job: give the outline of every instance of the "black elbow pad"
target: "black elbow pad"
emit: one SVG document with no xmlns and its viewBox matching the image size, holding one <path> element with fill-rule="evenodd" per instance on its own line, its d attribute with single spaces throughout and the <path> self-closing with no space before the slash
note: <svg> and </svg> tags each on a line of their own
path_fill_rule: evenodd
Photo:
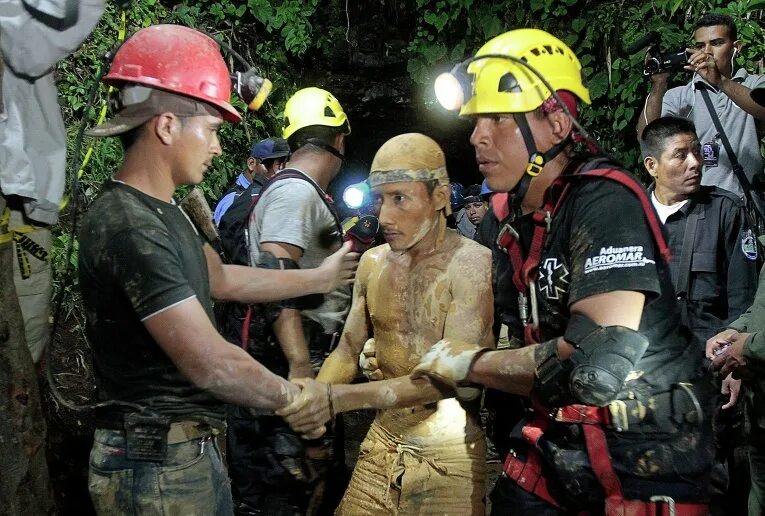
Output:
<svg viewBox="0 0 765 516">
<path fill-rule="evenodd" d="M 643 355 L 649 344 L 647 339 L 637 331 L 621 326 L 598 327 L 580 339 L 574 352 L 567 360 L 561 360 L 557 353 L 557 339 L 543 343 L 538 348 L 535 354 L 536 374 L 535 387 L 541 402 L 547 406 L 561 406 L 572 403 L 579 403 L 592 406 L 604 406 L 613 401 L 622 389 L 629 374 Z"/>
<path fill-rule="evenodd" d="M 623 387 L 629 374 L 643 355 L 649 344 L 648 340 L 641 333 L 622 326 L 610 326 L 599 328 L 581 340 L 577 349 L 569 359 L 573 364 L 569 384 L 572 395 L 578 402 L 587 405 L 604 406 L 614 400 Z"/>
</svg>

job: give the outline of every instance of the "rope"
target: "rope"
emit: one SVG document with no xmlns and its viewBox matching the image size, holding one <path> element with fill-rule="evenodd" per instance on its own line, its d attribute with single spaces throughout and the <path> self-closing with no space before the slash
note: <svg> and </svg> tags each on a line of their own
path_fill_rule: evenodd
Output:
<svg viewBox="0 0 765 516">
<path fill-rule="evenodd" d="M 114 89 L 113 85 L 108 87 L 107 94 L 102 100 L 100 112 L 95 125 L 100 125 L 106 119 L 108 105 L 107 100 Z M 87 149 L 84 157 L 78 169 L 75 182 L 82 177 L 93 153 L 94 145 L 92 142 Z M 118 31 L 118 42 L 124 41 L 126 33 L 126 11 L 123 10 L 121 14 L 121 22 Z M 58 206 L 61 211 L 68 205 L 74 192 L 75 187 L 73 184 L 71 193 L 63 198 Z M 85 116 L 88 115 L 86 110 Z"/>
</svg>

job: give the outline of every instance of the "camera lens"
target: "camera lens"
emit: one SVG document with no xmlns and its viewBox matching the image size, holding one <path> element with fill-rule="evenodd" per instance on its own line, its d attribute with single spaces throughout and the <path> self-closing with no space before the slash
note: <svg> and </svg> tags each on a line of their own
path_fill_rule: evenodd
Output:
<svg viewBox="0 0 765 516">
<path fill-rule="evenodd" d="M 662 61 L 655 57 L 651 57 L 645 62 L 644 69 L 644 73 L 648 75 L 652 75 L 658 73 L 661 69 Z"/>
</svg>

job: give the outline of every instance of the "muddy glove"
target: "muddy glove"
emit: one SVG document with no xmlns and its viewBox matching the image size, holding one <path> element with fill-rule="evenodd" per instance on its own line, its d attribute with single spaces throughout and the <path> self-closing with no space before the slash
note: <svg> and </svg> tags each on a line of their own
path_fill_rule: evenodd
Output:
<svg viewBox="0 0 765 516">
<path fill-rule="evenodd" d="M 414 379 L 426 376 L 432 379 L 445 384 L 455 389 L 458 399 L 469 401 L 479 396 L 481 391 L 479 387 L 471 386 L 466 382 L 471 366 L 478 355 L 488 349 L 479 345 L 460 341 L 443 339 L 434 344 L 424 355 L 417 366 L 413 370 L 410 376 Z"/>
<path fill-rule="evenodd" d="M 384 376 L 378 365 L 376 355 L 375 338 L 371 338 L 366 341 L 359 357 L 359 365 L 365 377 L 371 381 L 384 379 Z"/>
</svg>

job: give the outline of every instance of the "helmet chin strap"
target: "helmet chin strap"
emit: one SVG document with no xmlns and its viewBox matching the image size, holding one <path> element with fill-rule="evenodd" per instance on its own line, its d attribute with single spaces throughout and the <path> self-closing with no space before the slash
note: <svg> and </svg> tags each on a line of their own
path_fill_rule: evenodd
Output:
<svg viewBox="0 0 765 516">
<path fill-rule="evenodd" d="M 510 207 L 515 218 L 519 218 L 522 214 L 522 202 L 528 190 L 532 179 L 541 173 L 546 163 L 553 159 L 569 145 L 572 141 L 571 134 L 560 142 L 556 144 L 545 152 L 538 151 L 528 122 L 525 113 L 514 113 L 513 117 L 520 130 L 527 150 L 529 154 L 529 158 L 524 175 L 509 196 Z"/>
<path fill-rule="evenodd" d="M 320 148 L 325 151 L 333 155 L 343 162 L 345 161 L 346 157 L 334 147 L 321 140 L 317 138 L 307 138 L 305 142 Z"/>
</svg>

